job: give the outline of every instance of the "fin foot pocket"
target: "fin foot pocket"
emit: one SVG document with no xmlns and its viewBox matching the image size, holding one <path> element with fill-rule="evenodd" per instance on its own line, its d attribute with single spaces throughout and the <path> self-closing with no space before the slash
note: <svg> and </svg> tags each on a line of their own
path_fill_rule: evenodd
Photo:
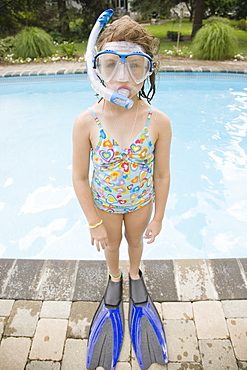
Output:
<svg viewBox="0 0 247 370">
<path fill-rule="evenodd" d="M 152 301 L 149 295 L 142 276 L 142 272 L 139 270 L 140 280 L 132 280 L 130 277 L 130 293 L 129 316 L 129 326 L 131 338 L 137 360 L 141 369 L 148 369 L 152 363 L 157 363 L 161 365 L 164 365 L 168 363 L 168 357 L 166 340 L 163 325 L 157 310 Z"/>
<path fill-rule="evenodd" d="M 97 309 L 92 322 L 89 333 L 87 352 L 86 365 L 87 369 L 94 370 L 97 366 L 101 366 L 106 370 L 115 370 L 120 353 L 123 340 L 124 330 L 124 320 L 122 296 L 122 278 L 119 282 L 115 283 L 109 278 L 107 287 L 104 295 Z"/>
</svg>

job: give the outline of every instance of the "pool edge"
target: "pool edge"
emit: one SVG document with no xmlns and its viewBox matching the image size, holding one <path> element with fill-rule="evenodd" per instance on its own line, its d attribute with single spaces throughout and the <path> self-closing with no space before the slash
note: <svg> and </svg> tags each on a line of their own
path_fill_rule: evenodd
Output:
<svg viewBox="0 0 247 370">
<path fill-rule="evenodd" d="M 19 259 L 0 259 L 0 299 L 31 300 L 96 301 L 101 300 L 107 277 L 107 268 L 105 260 L 53 260 Z M 247 299 L 247 258 L 222 258 L 220 259 L 195 259 L 161 260 L 143 260 L 141 264 L 147 285 L 155 302 L 187 302 L 215 300 L 240 300 Z M 120 260 L 120 266 L 124 274 L 124 295 L 126 302 L 128 299 L 128 268 L 129 264 L 127 260 Z"/>
<path fill-rule="evenodd" d="M 215 72 L 226 73 L 247 74 L 247 61 L 215 61 L 193 60 L 163 59 L 160 62 L 159 72 Z M 53 74 L 53 75 L 74 74 L 86 74 L 86 67 L 85 62 L 55 62 L 53 63 L 35 63 L 20 65 L 0 65 L 0 77 L 32 76 L 37 76 Z"/>
</svg>

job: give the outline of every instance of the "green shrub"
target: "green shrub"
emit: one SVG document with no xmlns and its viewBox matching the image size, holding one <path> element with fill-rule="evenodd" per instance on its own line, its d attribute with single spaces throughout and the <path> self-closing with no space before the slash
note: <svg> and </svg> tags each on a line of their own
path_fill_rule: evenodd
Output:
<svg viewBox="0 0 247 370">
<path fill-rule="evenodd" d="M 232 26 L 235 27 L 240 30 L 247 31 L 247 20 L 243 19 L 239 20 L 232 20 L 231 23 Z"/>
<path fill-rule="evenodd" d="M 193 41 L 192 46 L 192 51 L 195 59 L 214 60 L 222 60 L 231 58 L 238 53 L 238 41 L 234 29 L 230 26 L 224 23 L 220 22 L 212 22 L 202 27 L 197 33 Z"/>
<path fill-rule="evenodd" d="M 72 43 L 68 43 L 64 42 L 61 46 L 61 49 L 64 54 L 69 58 L 73 58 L 73 57 L 75 54 L 75 46 L 73 42 Z"/>
<path fill-rule="evenodd" d="M 34 59 L 34 58 L 51 56 L 54 51 L 53 41 L 50 35 L 49 35 L 43 30 L 39 28 L 33 27 L 26 27 L 15 36 L 14 45 L 14 53 L 17 58 L 22 58 L 24 59 L 29 58 Z"/>
<path fill-rule="evenodd" d="M 175 41 L 176 43 L 178 36 L 178 32 L 176 31 L 167 31 L 167 36 L 171 41 Z M 180 34 L 180 41 L 183 41 L 183 37 L 181 33 Z"/>
<path fill-rule="evenodd" d="M 82 41 L 85 29 L 85 24 L 84 19 L 80 18 L 77 18 L 75 19 L 69 23 L 70 35 L 70 39 L 71 39 L 75 42 L 80 42 Z"/>
<path fill-rule="evenodd" d="M 14 37 L 10 36 L 3 39 L 0 39 L 0 59 L 3 59 L 7 54 L 11 54 L 12 53 L 12 49 L 14 45 Z"/>
<path fill-rule="evenodd" d="M 216 22 L 222 23 L 230 25 L 230 20 L 227 18 L 216 16 L 212 16 L 208 18 L 205 22 L 206 24 Z"/>
<path fill-rule="evenodd" d="M 49 31 L 49 34 L 54 41 L 59 44 L 63 42 L 65 38 L 64 39 L 64 35 L 63 37 L 60 31 L 59 33 L 59 31 L 54 29 L 54 30 Z"/>
</svg>

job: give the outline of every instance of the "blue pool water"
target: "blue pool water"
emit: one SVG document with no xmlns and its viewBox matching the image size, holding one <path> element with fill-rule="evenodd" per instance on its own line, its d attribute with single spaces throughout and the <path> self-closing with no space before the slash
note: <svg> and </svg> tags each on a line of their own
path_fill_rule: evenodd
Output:
<svg viewBox="0 0 247 370">
<path fill-rule="evenodd" d="M 173 138 L 171 156 L 171 171 L 172 179 L 170 193 L 162 231 L 154 244 L 145 246 L 143 258 L 149 259 L 240 257 L 247 257 L 247 167 L 246 163 L 247 147 L 247 76 L 235 74 L 193 73 L 165 73 L 159 75 L 156 95 L 152 104 L 162 110 L 170 117 L 173 129 Z M 95 102 L 95 96 L 85 76 L 79 75 L 15 78 L 4 78 L 0 80 L 0 141 L 1 163 L 0 186 L 0 258 L 85 259 L 103 259 L 103 253 L 99 253 L 91 246 L 87 224 L 75 197 L 71 180 L 71 133 L 74 120 L 79 113 Z M 121 259 L 127 259 L 126 242 L 121 247 Z"/>
</svg>

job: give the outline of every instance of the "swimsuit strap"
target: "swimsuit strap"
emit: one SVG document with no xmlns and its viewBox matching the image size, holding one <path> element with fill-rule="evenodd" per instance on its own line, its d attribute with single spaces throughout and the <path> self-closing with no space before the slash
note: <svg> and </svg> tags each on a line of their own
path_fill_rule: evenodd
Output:
<svg viewBox="0 0 247 370">
<path fill-rule="evenodd" d="M 99 119 L 91 108 L 88 108 L 88 109 L 93 117 L 95 121 L 100 128 L 100 129 L 104 129 L 103 128 L 101 124 Z"/>
<path fill-rule="evenodd" d="M 88 109 L 95 120 L 95 121 L 100 128 L 100 129 L 104 129 L 103 128 L 101 124 L 99 119 L 91 108 L 88 108 Z M 148 127 L 152 116 L 153 108 L 152 106 L 151 106 L 149 111 L 145 125 L 145 127 Z"/>
<path fill-rule="evenodd" d="M 146 122 L 145 127 L 148 127 L 152 116 L 153 108 L 152 106 L 151 106 L 148 114 Z"/>
</svg>

